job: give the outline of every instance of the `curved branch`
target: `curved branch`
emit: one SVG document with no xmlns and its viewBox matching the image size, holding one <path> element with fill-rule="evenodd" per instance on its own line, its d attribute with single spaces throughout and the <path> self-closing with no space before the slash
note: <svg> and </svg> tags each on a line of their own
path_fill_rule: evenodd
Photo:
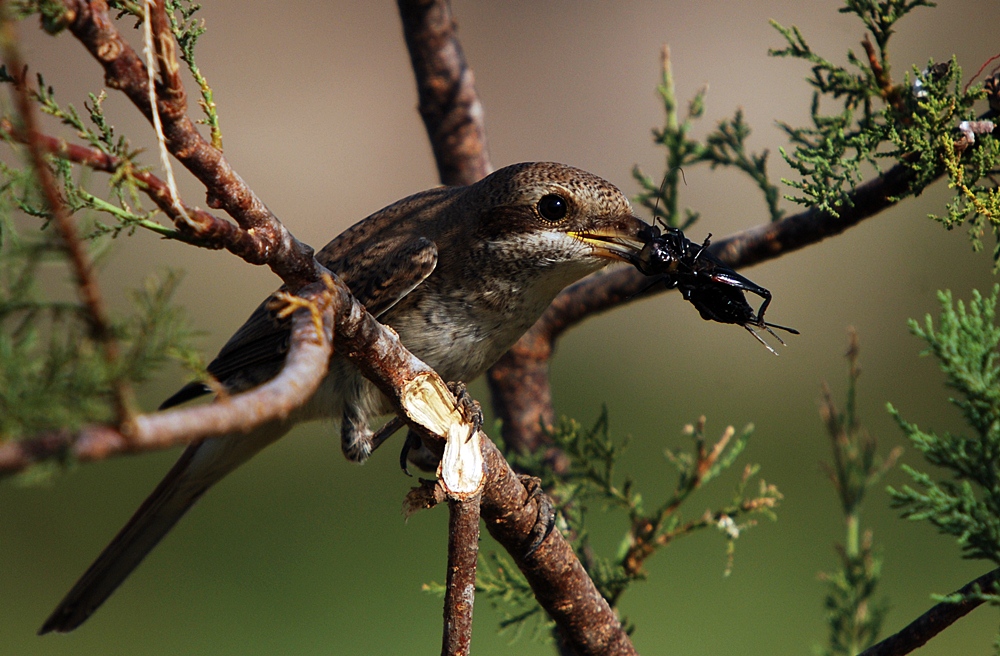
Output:
<svg viewBox="0 0 1000 656">
<path fill-rule="evenodd" d="M 247 431 L 266 422 L 284 418 L 311 398 L 326 373 L 332 350 L 330 312 L 343 299 L 335 299 L 321 283 L 303 289 L 301 298 L 311 306 L 294 312 L 289 352 L 285 365 L 277 377 L 254 389 L 208 405 L 170 410 L 134 417 L 126 432 L 103 426 L 89 426 L 76 433 L 63 431 L 30 439 L 0 444 L 0 476 L 16 473 L 37 462 L 58 457 L 66 457 L 83 462 L 101 460 L 112 456 L 164 449 L 227 433 Z M 319 335 L 316 324 L 317 315 L 326 318 Z"/>
<path fill-rule="evenodd" d="M 449 3 L 445 0 L 397 0 L 405 37 L 417 83 L 420 112 L 430 139 L 441 181 L 445 185 L 469 185 L 493 171 L 487 150 L 483 110 L 474 86 L 474 76 L 466 61 L 457 37 Z"/>
<path fill-rule="evenodd" d="M 433 370 L 404 347 L 395 332 L 382 325 L 355 299 L 342 281 L 327 274 L 323 282 L 303 287 L 297 296 L 299 309 L 294 313 L 290 348 L 284 366 L 278 376 L 258 387 L 212 404 L 192 408 L 174 409 L 136 417 L 127 438 L 121 432 L 102 426 L 88 427 L 76 434 L 69 432 L 50 434 L 0 445 L 0 476 L 15 473 L 36 462 L 64 455 L 83 461 L 100 460 L 111 456 L 162 449 L 222 434 L 247 431 L 266 422 L 286 417 L 309 400 L 326 374 L 332 353 L 331 334 L 335 335 L 338 352 L 349 360 L 382 391 L 405 421 L 420 432 L 421 437 L 436 442 L 427 446 L 438 453 L 442 451 L 445 437 L 434 432 L 411 415 L 409 400 L 417 386 L 417 392 L 439 392 L 437 400 L 449 406 L 446 410 L 458 413 L 456 401 L 445 384 Z M 322 321 L 322 338 L 316 339 L 318 321 Z"/>
</svg>

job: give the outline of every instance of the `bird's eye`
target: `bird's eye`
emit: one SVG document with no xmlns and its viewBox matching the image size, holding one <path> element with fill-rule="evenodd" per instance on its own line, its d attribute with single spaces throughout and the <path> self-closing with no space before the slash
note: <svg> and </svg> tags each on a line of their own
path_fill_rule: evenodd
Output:
<svg viewBox="0 0 1000 656">
<path fill-rule="evenodd" d="M 559 221 L 566 217 L 568 210 L 568 203 L 562 196 L 555 194 L 549 194 L 542 197 L 537 204 L 537 209 L 540 216 L 547 221 Z"/>
</svg>

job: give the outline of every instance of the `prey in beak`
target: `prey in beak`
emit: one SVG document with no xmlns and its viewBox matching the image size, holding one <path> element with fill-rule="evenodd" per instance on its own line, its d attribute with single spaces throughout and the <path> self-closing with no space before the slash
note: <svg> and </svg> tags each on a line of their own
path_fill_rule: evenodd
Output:
<svg viewBox="0 0 1000 656">
<path fill-rule="evenodd" d="M 633 238 L 616 231 L 573 234 L 606 257 L 627 261 L 653 280 L 651 286 L 661 282 L 668 288 L 679 288 L 684 299 L 694 305 L 703 319 L 742 326 L 772 353 L 777 355 L 776 351 L 764 341 L 755 329 L 762 329 L 774 337 L 782 346 L 786 343 L 771 329 L 778 329 L 793 334 L 800 334 L 796 329 L 764 321 L 764 314 L 772 299 L 771 292 L 736 272 L 708 250 L 711 234 L 700 244 L 688 239 L 680 229 L 669 226 L 648 225 L 643 223 Z M 746 299 L 745 293 L 752 293 L 763 300 L 756 312 Z"/>
</svg>

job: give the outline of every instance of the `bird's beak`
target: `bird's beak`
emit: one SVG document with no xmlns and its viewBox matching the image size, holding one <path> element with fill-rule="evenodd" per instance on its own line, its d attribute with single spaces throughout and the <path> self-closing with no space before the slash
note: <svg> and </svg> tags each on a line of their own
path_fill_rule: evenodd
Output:
<svg viewBox="0 0 1000 656">
<path fill-rule="evenodd" d="M 596 256 L 634 264 L 635 258 L 646 243 L 639 239 L 639 231 L 644 227 L 648 227 L 644 222 L 632 215 L 623 220 L 616 221 L 613 225 L 590 228 L 580 231 L 573 231 L 567 232 L 570 236 L 586 244 L 592 248 Z"/>
</svg>

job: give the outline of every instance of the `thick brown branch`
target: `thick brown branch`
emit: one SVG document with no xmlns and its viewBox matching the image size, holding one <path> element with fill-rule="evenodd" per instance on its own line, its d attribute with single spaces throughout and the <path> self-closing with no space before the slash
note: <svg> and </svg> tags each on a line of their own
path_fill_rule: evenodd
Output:
<svg viewBox="0 0 1000 656">
<path fill-rule="evenodd" d="M 913 652 L 939 633 L 983 603 L 983 599 L 972 597 L 956 603 L 943 602 L 936 605 L 897 633 L 863 651 L 859 656 L 899 656 Z M 995 593 L 996 586 L 1000 581 L 1000 569 L 995 569 L 964 586 L 953 594 L 965 597 L 979 593 Z"/>
<path fill-rule="evenodd" d="M 587 317 L 635 300 L 649 284 L 649 278 L 630 266 L 587 278 L 562 291 L 539 320 L 489 372 L 488 377 L 495 411 L 503 423 L 503 436 L 507 444 L 519 449 L 535 450 L 543 441 L 543 426 L 550 425 L 553 419 L 548 377 L 548 364 L 555 342 L 562 333 Z M 882 175 L 859 186 L 851 194 L 851 204 L 841 209 L 838 217 L 814 208 L 783 219 L 756 227 L 715 242 L 710 247 L 711 252 L 734 269 L 749 266 L 781 256 L 842 232 L 892 205 L 893 199 L 905 193 L 913 177 L 906 165 L 896 165 Z M 661 286 L 650 293 L 665 291 Z"/>
<path fill-rule="evenodd" d="M 171 53 L 177 48 L 173 37 L 160 23 L 157 29 L 157 51 L 166 84 L 161 83 L 157 88 L 158 110 L 162 120 L 165 140 L 169 151 L 206 186 L 209 206 L 225 210 L 247 234 L 254 249 L 245 249 L 244 259 L 255 264 L 266 264 L 292 288 L 317 281 L 322 273 L 311 248 L 295 239 L 231 167 L 220 151 L 203 138 L 186 112 L 186 99 L 177 77 L 169 72 L 176 62 Z M 152 120 L 146 65 L 117 30 L 104 1 L 66 0 L 70 31 L 104 67 L 107 86 L 122 91 L 148 119 Z"/>
<path fill-rule="evenodd" d="M 45 158 L 45 152 L 37 126 L 35 111 L 24 77 L 14 85 L 15 104 L 24 127 L 23 132 L 34 172 L 52 219 L 61 238 L 76 282 L 77 291 L 84 306 L 90 334 L 99 345 L 110 368 L 116 368 L 119 358 L 119 349 L 93 269 L 92 263 L 77 233 L 75 225 L 64 205 L 54 176 Z M 8 70 L 22 77 L 26 70 L 19 53 L 13 25 L 8 18 L 6 3 L 0 0 L 0 15 L 2 34 L 3 60 Z M 117 378 L 113 386 L 117 425 L 128 433 L 131 415 L 132 395 L 126 380 Z"/>
<path fill-rule="evenodd" d="M 472 624 L 479 540 L 480 498 L 478 494 L 470 498 L 449 500 L 448 566 L 444 610 L 444 624 L 442 654 L 446 656 L 464 656 L 470 653 L 472 630 Z"/>
<path fill-rule="evenodd" d="M 404 33 L 416 79 L 419 97 L 419 109 L 428 133 L 442 183 L 446 185 L 469 185 L 492 172 L 487 149 L 482 107 L 475 89 L 473 74 L 467 64 L 460 44 L 455 34 L 455 25 L 448 0 L 398 0 Z"/>
<path fill-rule="evenodd" d="M 248 392 L 232 396 L 209 405 L 173 410 L 134 417 L 128 440 L 119 432 L 104 426 L 87 427 L 75 435 L 67 431 L 0 445 L 0 476 L 16 473 L 37 462 L 56 457 L 67 457 L 80 461 L 95 461 L 121 454 L 159 450 L 209 437 L 235 432 L 247 431 L 266 422 L 283 419 L 310 398 L 325 375 L 332 350 L 328 321 L 321 336 L 316 335 L 315 313 L 303 308 L 293 315 L 290 347 L 285 366 L 276 378 Z M 303 289 L 303 293 L 321 316 L 330 317 L 330 310 L 336 301 L 320 283 Z"/>
<path fill-rule="evenodd" d="M 560 634 L 578 656 L 594 654 L 634 654 L 635 650 L 614 612 L 596 588 L 569 544 L 558 530 L 553 530 L 533 552 L 530 548 L 535 538 L 534 528 L 539 517 L 539 501 L 529 493 L 492 442 L 483 439 L 482 446 L 487 474 L 481 511 L 482 517 L 489 532 L 511 555 L 531 586 L 539 603 L 556 623 Z"/>
</svg>

